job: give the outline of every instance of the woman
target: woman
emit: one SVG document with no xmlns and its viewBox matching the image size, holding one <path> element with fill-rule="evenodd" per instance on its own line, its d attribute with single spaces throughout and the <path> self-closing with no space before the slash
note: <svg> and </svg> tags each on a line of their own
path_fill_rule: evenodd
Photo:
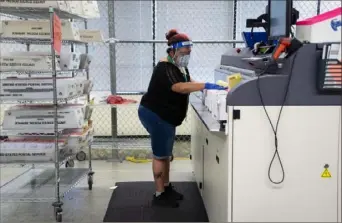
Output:
<svg viewBox="0 0 342 223">
<path fill-rule="evenodd" d="M 187 113 L 189 93 L 206 89 L 226 89 L 215 84 L 207 83 L 194 82 L 191 78 L 187 67 L 189 62 L 192 44 L 189 38 L 186 34 L 179 33 L 173 29 L 166 34 L 167 43 L 169 47 L 167 50 L 167 57 L 160 60 L 154 69 L 147 91 L 142 98 L 138 111 L 139 118 L 143 126 L 150 133 L 153 155 L 152 166 L 156 189 L 156 192 L 153 197 L 153 204 L 161 206 L 172 207 L 179 207 L 177 200 L 183 200 L 183 195 L 176 191 L 172 186 L 169 180 L 170 162 L 170 157 L 172 153 L 175 136 L 176 127 L 181 125 Z"/>
</svg>

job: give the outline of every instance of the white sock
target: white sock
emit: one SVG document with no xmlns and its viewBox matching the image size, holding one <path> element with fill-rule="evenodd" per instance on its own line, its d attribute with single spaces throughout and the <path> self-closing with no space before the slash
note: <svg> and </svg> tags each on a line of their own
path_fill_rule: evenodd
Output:
<svg viewBox="0 0 342 223">
<path fill-rule="evenodd" d="M 160 196 L 163 192 L 160 192 L 156 191 L 155 195 L 156 197 Z"/>
</svg>

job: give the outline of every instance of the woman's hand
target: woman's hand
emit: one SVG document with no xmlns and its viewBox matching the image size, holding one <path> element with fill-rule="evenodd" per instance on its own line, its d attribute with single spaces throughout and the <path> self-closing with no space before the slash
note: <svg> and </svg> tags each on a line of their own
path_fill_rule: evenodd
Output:
<svg viewBox="0 0 342 223">
<path fill-rule="evenodd" d="M 204 89 L 211 90 L 226 90 L 227 88 L 228 87 L 223 87 L 219 85 L 212 83 L 207 83 L 209 82 L 205 83 L 204 88 Z"/>
</svg>

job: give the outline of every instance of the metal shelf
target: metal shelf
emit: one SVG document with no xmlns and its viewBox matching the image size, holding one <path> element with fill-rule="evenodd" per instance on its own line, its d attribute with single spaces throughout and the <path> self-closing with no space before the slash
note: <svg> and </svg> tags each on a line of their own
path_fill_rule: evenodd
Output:
<svg viewBox="0 0 342 223">
<path fill-rule="evenodd" d="M 92 144 L 93 140 L 93 136 L 94 130 L 93 128 L 89 128 L 85 131 L 84 131 L 80 134 L 74 133 L 71 129 L 67 129 L 63 132 L 65 133 L 59 137 L 61 138 L 65 138 L 66 141 L 68 137 L 69 138 L 78 138 L 79 144 L 72 150 L 76 153 L 68 153 L 70 152 L 60 154 L 59 158 L 59 162 L 60 166 L 64 164 L 69 161 L 73 161 L 74 160 L 77 153 L 83 149 L 81 148 L 88 147 Z M 41 167 L 45 167 L 54 163 L 54 161 L 32 161 L 20 160 L 22 161 L 4 162 L 0 162 L 0 168 L 11 167 L 9 168 L 17 167 L 21 167 L 21 168 L 30 166 L 34 165 L 36 167 L 40 166 Z M 55 136 L 51 135 L 29 135 L 32 137 L 39 138 L 43 136 L 43 137 L 52 138 Z M 68 151 L 68 146 L 66 143 L 66 148 Z"/>
<path fill-rule="evenodd" d="M 31 169 L 8 183 L 4 185 L 0 188 L 1 196 L 1 202 L 44 202 L 53 201 L 57 198 L 54 197 L 56 184 L 55 175 L 55 168 L 47 169 L 38 169 L 34 168 L 36 169 Z M 89 169 L 83 168 L 64 168 L 60 170 L 60 179 L 59 184 L 60 192 L 60 196 L 63 197 L 83 179 L 88 173 Z"/>
<path fill-rule="evenodd" d="M 55 136 L 55 133 L 53 129 L 52 128 L 42 129 L 38 129 L 34 128 L 29 130 L 27 129 L 19 129 L 7 130 L 3 130 L 1 126 L 0 129 L 0 135 L 3 136 L 35 136 L 39 137 L 46 136 Z M 69 130 L 70 129 L 62 129 L 58 130 L 58 132 L 59 135 L 63 135 L 65 132 Z M 33 131 L 35 132 L 30 132 Z"/>
<path fill-rule="evenodd" d="M 7 162 L 0 162 L 0 167 L 2 168 L 11 167 L 9 168 L 20 167 L 22 168 L 27 167 L 37 167 L 44 168 L 50 166 L 51 166 L 51 168 L 55 167 L 53 166 L 55 162 L 53 161 L 27 161 L 23 160 L 21 161 L 17 160 L 19 161 Z M 73 161 L 76 155 L 77 154 L 60 154 L 59 160 L 59 166 L 61 166 L 67 162 L 69 161 Z"/>
<path fill-rule="evenodd" d="M 54 137 L 54 133 L 55 134 L 51 129 L 36 129 L 34 130 L 40 133 L 23 133 L 28 130 L 3 130 L 0 125 L 0 135 L 3 136 L 14 136 L 41 137 Z M 88 129 L 81 134 L 76 134 L 74 133 L 84 129 L 63 129 L 59 131 L 59 137 L 88 137 L 88 136 L 93 134 L 94 132 L 94 128 L 91 126 L 89 126 Z"/>
<path fill-rule="evenodd" d="M 1 71 L 0 69 L 0 74 L 3 75 L 36 75 L 34 74 L 40 75 L 44 75 L 44 74 L 48 75 L 52 75 L 54 71 L 50 70 L 30 71 L 28 70 L 19 70 Z M 58 75 L 67 75 L 73 72 L 77 74 L 80 73 L 85 73 L 86 69 L 81 69 L 77 70 L 57 70 L 56 73 Z"/>
<path fill-rule="evenodd" d="M 12 16 L 28 19 L 50 19 L 49 8 L 41 8 L 21 7 L 0 7 L 0 13 Z M 86 18 L 78 15 L 73 14 L 69 12 L 63 11 L 55 8 L 54 11 L 61 19 L 67 19 L 82 20 L 86 20 Z"/>
<path fill-rule="evenodd" d="M 50 39 L 40 38 L 34 38 L 36 39 L 29 38 L 25 38 L 7 37 L 0 37 L 0 43 L 5 43 L 12 44 L 19 43 L 24 44 L 43 45 L 51 45 L 51 41 Z M 80 41 L 72 40 L 62 40 L 62 44 L 66 45 L 73 44 L 81 44 L 83 45 L 88 43 Z"/>
<path fill-rule="evenodd" d="M 0 97 L 0 103 L 3 104 L 53 104 L 53 99 L 50 98 L 46 99 L 41 99 L 33 100 L 30 98 L 25 98 L 17 100 L 9 99 L 4 99 Z M 80 99 L 87 96 L 87 94 L 79 94 L 81 95 L 76 95 L 65 98 L 58 98 L 57 101 L 58 104 L 64 104 L 69 101 L 77 99 Z"/>
</svg>

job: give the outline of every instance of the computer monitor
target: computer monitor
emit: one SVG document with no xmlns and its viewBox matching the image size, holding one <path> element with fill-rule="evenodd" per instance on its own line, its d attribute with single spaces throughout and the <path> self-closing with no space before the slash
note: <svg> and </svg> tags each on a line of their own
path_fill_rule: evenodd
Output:
<svg viewBox="0 0 342 223">
<path fill-rule="evenodd" d="M 290 37 L 291 25 L 292 4 L 292 0 L 268 0 L 268 5 L 267 9 L 269 17 L 268 29 L 269 39 L 269 40 L 273 40 L 278 39 L 282 37 Z"/>
</svg>

